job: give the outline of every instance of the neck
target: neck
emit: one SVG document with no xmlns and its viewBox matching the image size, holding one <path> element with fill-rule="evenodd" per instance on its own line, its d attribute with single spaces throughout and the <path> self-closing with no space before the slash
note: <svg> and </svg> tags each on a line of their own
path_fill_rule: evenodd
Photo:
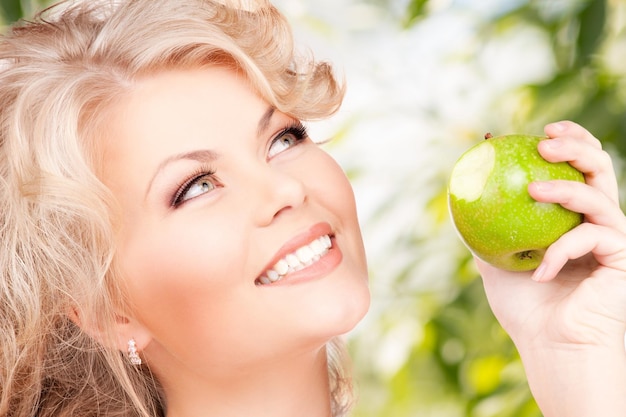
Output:
<svg viewBox="0 0 626 417">
<path fill-rule="evenodd" d="M 175 380 L 163 381 L 164 390 L 167 401 L 167 417 L 199 417 L 204 416 L 227 417 L 236 416 L 263 417 L 292 417 L 296 415 L 303 417 L 330 417 L 330 390 L 328 380 L 326 349 L 322 348 L 317 351 L 303 354 L 282 360 L 278 363 L 265 364 L 254 369 L 250 368 L 221 377 L 208 380 L 189 373 L 176 375 Z"/>
</svg>

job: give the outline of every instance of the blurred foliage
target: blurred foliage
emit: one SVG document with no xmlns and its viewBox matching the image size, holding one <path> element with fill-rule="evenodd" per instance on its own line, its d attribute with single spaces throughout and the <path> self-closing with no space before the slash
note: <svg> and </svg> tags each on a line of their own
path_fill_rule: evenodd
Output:
<svg viewBox="0 0 626 417">
<path fill-rule="evenodd" d="M 0 4 L 2 11 L 4 19 L 3 20 L 10 22 L 17 20 L 24 15 L 24 11 L 20 0 L 3 0 Z"/>
<path fill-rule="evenodd" d="M 623 2 L 599 0 L 573 2 L 577 5 L 558 13 L 548 13 L 545 9 L 545 2 L 536 1 L 501 18 L 502 23 L 512 19 L 519 19 L 528 25 L 535 25 L 550 35 L 557 70 L 551 79 L 541 84 L 526 86 L 518 93 L 529 104 L 520 107 L 517 123 L 538 126 L 556 119 L 567 119 L 576 121 L 586 127 L 605 143 L 610 144 L 622 155 L 626 155 L 626 119 L 623 114 L 626 107 L 624 83 L 626 79 L 623 64 L 616 68 L 613 54 L 619 54 L 622 60 L 624 36 L 623 27 L 618 27 L 618 8 L 623 9 Z"/>
<path fill-rule="evenodd" d="M 0 0 L 0 22 L 9 23 L 13 22 L 25 16 L 30 16 L 35 11 L 46 5 L 51 3 L 51 0 Z"/>
<path fill-rule="evenodd" d="M 514 30 L 521 26 L 530 26 L 545 32 L 551 41 L 556 70 L 550 79 L 540 84 L 523 86 L 518 92 L 520 101 L 512 122 L 517 128 L 529 131 L 540 129 L 546 123 L 559 119 L 574 120 L 587 128 L 605 143 L 613 145 L 622 155 L 626 155 L 626 119 L 623 114 L 626 107 L 626 66 L 623 62 L 624 43 L 626 39 L 623 24 L 620 20 L 624 15 L 624 3 L 619 0 L 581 0 L 571 1 L 527 0 L 516 2 L 519 6 L 504 14 L 483 21 L 480 35 L 483 40 L 497 37 L 507 30 Z M 410 0 L 404 20 L 409 26 L 428 16 L 430 4 L 436 2 L 425 0 Z"/>
<path fill-rule="evenodd" d="M 445 283 L 434 289 L 411 283 L 426 255 L 416 255 L 393 279 L 390 300 L 376 318 L 380 323 L 370 323 L 351 345 L 355 355 L 361 399 L 355 417 L 391 416 L 396 417 L 442 416 L 447 417 L 540 417 L 541 413 L 529 392 L 521 362 L 512 343 L 499 326 L 488 307 L 479 277 L 466 250 L 448 247 L 458 265 Z M 500 13 L 478 16 L 478 44 L 484 44 L 511 31 L 530 27 L 543 33 L 548 40 L 553 59 L 553 70 L 543 82 L 518 87 L 492 99 L 491 114 L 485 116 L 483 123 L 491 123 L 508 132 L 531 133 L 541 132 L 546 123 L 566 119 L 578 122 L 599 138 L 614 157 L 618 177 L 624 176 L 621 162 L 626 155 L 626 63 L 623 59 L 626 48 L 626 5 L 623 1 L 587 0 L 569 1 L 528 0 L 511 2 L 515 6 Z M 426 239 L 406 240 L 398 245 L 409 245 L 407 252 L 419 254 L 429 249 L 426 240 L 436 240 L 438 235 L 450 232 L 445 226 L 447 213 L 445 180 L 441 180 L 441 191 L 432 198 L 429 209 L 434 226 Z M 443 2 L 411 0 L 404 16 L 398 17 L 398 24 L 409 30 L 438 12 Z M 393 340 L 406 348 L 393 350 L 397 360 L 381 365 L 374 362 Z M 408 316 L 416 322 L 403 331 Z M 365 334 L 372 328 L 376 330 L 370 341 Z M 370 353 L 371 348 L 380 351 L 376 356 Z M 417 168 L 414 177 L 421 176 Z M 406 331 L 418 334 L 407 336 Z M 446 7 L 455 7 L 452 1 Z"/>
</svg>

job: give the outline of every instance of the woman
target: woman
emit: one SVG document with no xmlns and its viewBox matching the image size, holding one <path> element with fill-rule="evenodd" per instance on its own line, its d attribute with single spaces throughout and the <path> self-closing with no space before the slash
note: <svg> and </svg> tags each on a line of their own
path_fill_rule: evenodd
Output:
<svg viewBox="0 0 626 417">
<path fill-rule="evenodd" d="M 350 380 L 338 337 L 355 327 L 368 309 L 367 268 L 351 188 L 337 164 L 308 138 L 302 121 L 328 117 L 338 109 L 344 92 L 328 65 L 294 57 L 289 28 L 281 15 L 267 2 L 227 4 L 221 1 L 130 0 L 125 2 L 91 1 L 54 7 L 33 22 L 14 27 L 0 45 L 1 159 L 1 341 L 0 414 L 12 416 L 339 416 L 347 414 L 351 401 Z M 585 406 L 597 412 L 601 393 L 626 386 L 626 374 L 606 374 L 623 366 L 624 353 L 603 348 L 624 332 L 626 296 L 619 261 L 604 255 L 624 252 L 624 218 L 616 203 L 614 178 L 596 139 L 577 125 L 562 123 L 546 128 L 551 139 L 540 145 L 546 159 L 569 160 L 587 175 L 588 184 L 581 189 L 569 183 L 533 184 L 531 194 L 540 201 L 554 201 L 587 214 L 588 223 L 554 245 L 536 276 L 544 285 L 481 265 L 493 308 L 522 351 L 533 387 L 547 416 L 581 416 Z M 565 260 L 590 252 L 596 255 L 597 264 L 586 262 L 575 269 L 582 275 L 590 266 L 595 278 L 553 279 Z M 557 386 L 543 386 L 543 373 L 564 369 L 582 357 L 589 359 L 573 375 L 595 384 L 587 386 L 563 377 Z M 603 282 L 610 310 L 593 297 L 596 281 Z M 617 395 L 601 415 L 615 415 L 626 408 Z M 557 394 L 572 389 L 574 411 L 567 410 Z M 589 325 L 597 330 L 592 337 L 579 331 Z M 507 305 L 514 290 L 518 306 Z M 538 294 L 545 296 L 542 304 L 534 305 Z M 524 311 L 527 323 L 515 318 Z"/>
<path fill-rule="evenodd" d="M 227 8 L 219 2 L 152 0 L 114 4 L 108 1 L 59 6 L 34 23 L 15 27 L 2 44 L 2 168 L 3 186 L 2 403 L 0 415 L 122 415 L 315 415 L 342 414 L 351 402 L 339 343 L 329 341 L 351 329 L 366 312 L 369 301 L 365 258 L 349 184 L 337 164 L 308 138 L 300 120 L 325 117 L 337 110 L 343 94 L 326 64 L 297 63 L 292 55 L 289 30 L 281 15 L 267 4 Z M 125 361 L 118 352 L 129 352 Z"/>
</svg>

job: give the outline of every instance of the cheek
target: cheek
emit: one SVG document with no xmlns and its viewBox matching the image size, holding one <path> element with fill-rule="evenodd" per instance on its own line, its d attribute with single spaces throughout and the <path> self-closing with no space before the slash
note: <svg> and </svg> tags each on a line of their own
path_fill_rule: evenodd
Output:
<svg viewBox="0 0 626 417">
<path fill-rule="evenodd" d="M 353 189 L 345 173 L 335 160 L 329 155 L 322 151 L 318 158 L 317 168 L 310 171 L 315 173 L 317 179 L 312 187 L 319 198 L 324 201 L 326 205 L 330 206 L 337 212 L 345 216 L 345 220 L 350 220 L 357 221 L 356 206 Z"/>
<path fill-rule="evenodd" d="M 159 236 L 147 234 L 142 235 L 140 243 L 125 246 L 125 256 L 121 265 L 129 290 L 129 295 L 134 317 L 150 330 L 159 352 L 163 349 L 180 358 L 194 358 L 206 351 L 220 357 L 225 355 L 216 335 L 230 334 L 232 328 L 245 328 L 247 319 L 238 306 L 254 304 L 250 289 L 254 284 L 243 279 L 241 258 L 234 255 L 242 252 L 233 248 L 241 246 L 241 242 L 227 241 L 228 233 L 216 232 L 209 233 L 208 227 L 197 227 L 183 236 L 178 233 L 165 233 Z M 194 335 L 194 343 L 190 343 L 189 335 Z"/>
<path fill-rule="evenodd" d="M 179 321 L 186 317 L 193 317 L 196 306 L 202 304 L 206 313 L 215 304 L 206 302 L 211 295 L 217 293 L 225 294 L 224 287 L 233 287 L 233 277 L 240 275 L 238 271 L 231 266 L 240 264 L 233 256 L 239 252 L 232 249 L 237 243 L 224 237 L 229 235 L 223 233 L 212 225 L 200 226 L 179 225 L 175 228 L 168 228 L 162 223 L 140 228 L 132 234 L 137 237 L 125 242 L 121 251 L 120 268 L 129 290 L 129 298 L 137 310 L 137 317 L 150 326 Z M 186 230 L 184 234 L 177 230 Z"/>
<path fill-rule="evenodd" d="M 344 262 L 348 263 L 356 270 L 367 276 L 367 263 L 357 211 L 354 193 L 351 185 L 345 173 L 335 160 L 326 153 L 321 156 L 323 169 L 319 170 L 322 174 L 317 177 L 313 192 L 325 208 L 332 212 L 338 222 L 337 226 L 342 234 L 343 239 L 341 243 L 347 250 Z"/>
<path fill-rule="evenodd" d="M 326 156 L 324 163 L 323 175 L 317 184 L 316 193 L 324 204 L 337 215 L 340 225 L 347 232 L 355 238 L 361 244 L 361 235 L 354 192 L 352 186 L 342 168 L 330 156 Z"/>
</svg>

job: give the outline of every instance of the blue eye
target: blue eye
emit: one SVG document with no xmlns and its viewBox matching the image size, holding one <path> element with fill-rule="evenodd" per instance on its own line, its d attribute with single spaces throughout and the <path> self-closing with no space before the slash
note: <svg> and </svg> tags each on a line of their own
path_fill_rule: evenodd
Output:
<svg viewBox="0 0 626 417">
<path fill-rule="evenodd" d="M 211 172 L 205 172 L 195 176 L 181 185 L 176 193 L 172 201 L 172 206 L 176 207 L 185 202 L 192 199 L 212 191 L 220 186 L 219 181 L 214 177 L 215 172 L 209 171 Z"/>
<path fill-rule="evenodd" d="M 306 128 L 302 124 L 298 123 L 283 130 L 277 135 L 274 138 L 271 142 L 268 151 L 268 158 L 271 158 L 280 153 L 302 142 L 307 136 Z"/>
</svg>

